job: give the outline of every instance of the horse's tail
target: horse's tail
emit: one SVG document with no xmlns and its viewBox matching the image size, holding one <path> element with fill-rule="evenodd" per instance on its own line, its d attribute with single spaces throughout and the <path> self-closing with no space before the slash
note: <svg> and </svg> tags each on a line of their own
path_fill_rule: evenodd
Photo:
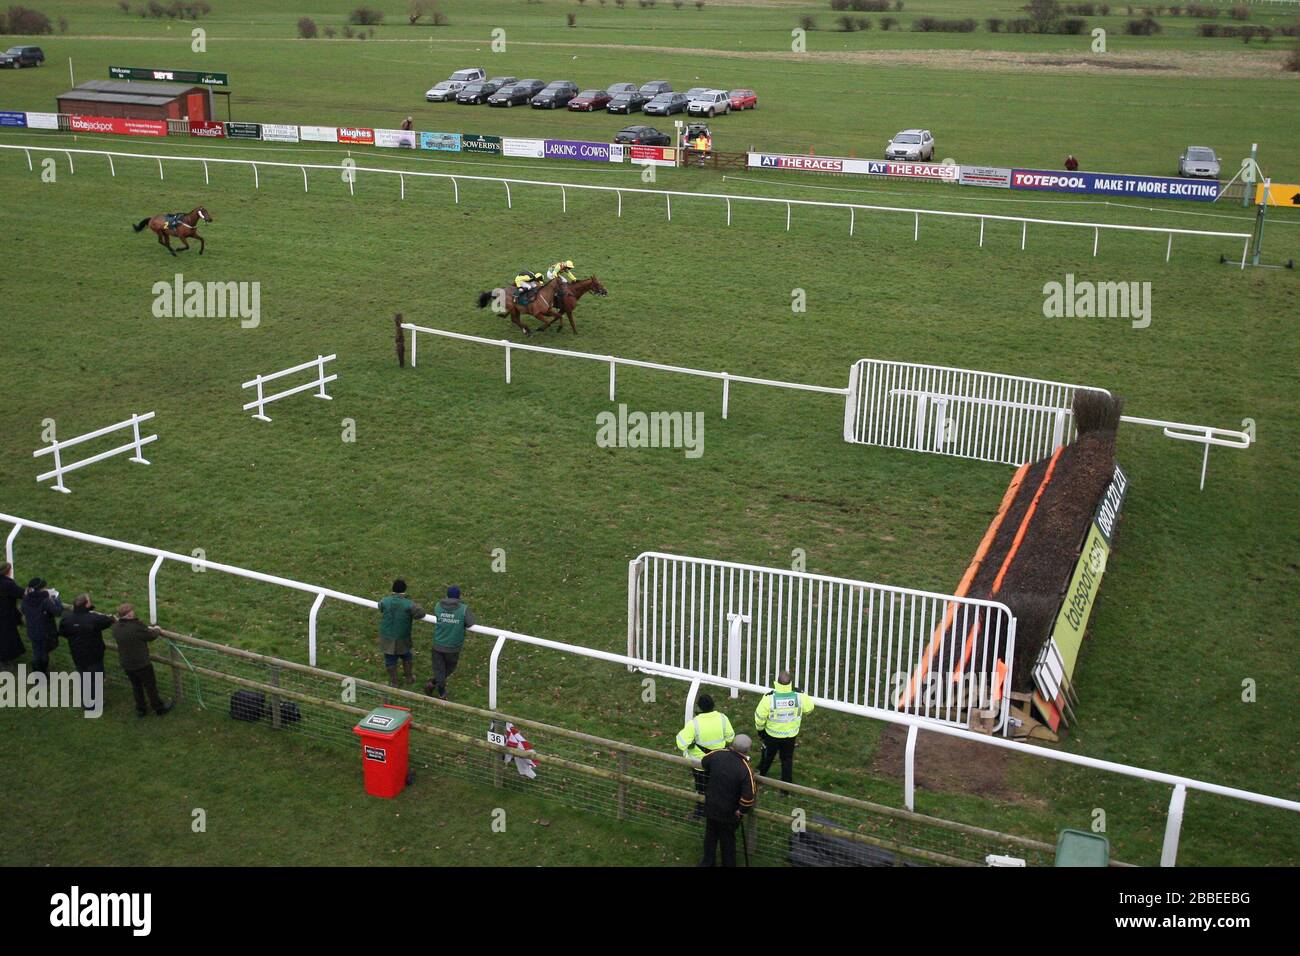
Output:
<svg viewBox="0 0 1300 956">
<path fill-rule="evenodd" d="M 480 309 L 487 307 L 493 298 L 493 291 L 481 291 L 477 300 L 477 304 Z"/>
<path fill-rule="evenodd" d="M 138 233 L 144 229 L 148 224 L 150 220 L 147 216 L 139 222 L 133 226 L 133 230 Z"/>
</svg>

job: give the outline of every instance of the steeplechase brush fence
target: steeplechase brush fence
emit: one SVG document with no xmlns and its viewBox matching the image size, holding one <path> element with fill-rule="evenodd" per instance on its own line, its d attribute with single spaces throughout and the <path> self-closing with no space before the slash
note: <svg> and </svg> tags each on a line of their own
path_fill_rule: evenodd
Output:
<svg viewBox="0 0 1300 956">
<path fill-rule="evenodd" d="M 143 414 L 134 414 L 128 419 L 67 440 L 50 439 L 50 444 L 33 452 L 33 458 L 48 455 L 53 455 L 54 466 L 52 470 L 37 475 L 36 482 L 41 482 L 54 478 L 52 489 L 64 493 L 72 492 L 63 482 L 63 476 L 78 469 L 129 451 L 134 451 L 129 461 L 147 465 L 151 463 L 141 455 L 143 446 L 158 440 L 158 434 L 141 435 L 140 424 L 155 417 L 155 412 L 151 411 Z M 68 463 L 63 455 L 67 449 L 124 429 L 131 429 L 132 440 L 122 445 L 81 460 Z"/>
<path fill-rule="evenodd" d="M 244 411 L 255 410 L 252 418 L 268 422 L 272 421 L 265 413 L 265 406 L 279 400 L 307 390 L 316 389 L 316 398 L 332 401 L 332 397 L 326 393 L 326 385 L 339 377 L 334 373 L 326 374 L 325 364 L 335 360 L 337 356 L 332 354 L 327 356 L 321 355 L 314 359 L 280 371 L 265 375 L 260 374 L 250 381 L 243 383 L 241 387 L 245 389 L 256 388 L 256 398 L 242 406 Z M 313 368 L 316 370 L 314 379 L 269 396 L 264 395 L 263 384 Z"/>
<path fill-rule="evenodd" d="M 254 188 L 260 188 L 259 169 L 287 169 L 301 172 L 304 193 L 309 189 L 308 170 L 328 171 L 347 184 L 350 194 L 355 194 L 359 174 L 397 178 L 400 198 L 405 199 L 407 179 L 450 182 L 453 202 L 460 203 L 460 183 L 489 183 L 501 186 L 507 208 L 513 208 L 512 186 L 557 190 L 563 211 L 567 212 L 569 191 L 615 195 L 615 217 L 622 218 L 624 195 L 655 197 L 662 200 L 667 220 L 672 220 L 673 200 L 705 200 L 724 203 L 726 225 L 731 226 L 733 204 L 785 207 L 785 231 L 791 231 L 794 208 L 848 211 L 847 235 L 855 235 L 858 213 L 878 213 L 913 217 L 913 241 L 920 239 L 922 217 L 953 221 L 978 222 L 978 246 L 984 247 L 986 222 L 1021 224 L 1020 250 L 1027 249 L 1029 225 L 1093 231 L 1093 257 L 1098 255 L 1101 233 L 1127 233 L 1166 237 L 1165 262 L 1170 261 L 1174 237 L 1242 240 L 1241 269 L 1245 269 L 1252 233 L 1199 230 L 1000 215 L 993 214 L 803 199 L 639 188 L 394 169 L 358 165 L 349 159 L 346 164 L 290 163 L 240 158 L 187 156 L 25 145 L 0 144 L 0 149 L 25 151 L 29 169 L 33 168 L 31 151 L 64 154 L 74 174 L 73 154 L 106 157 L 111 175 L 117 175 L 113 157 L 156 161 L 160 179 L 164 177 L 163 162 L 201 163 L 207 185 L 212 167 L 233 166 L 252 169 Z"/>
</svg>

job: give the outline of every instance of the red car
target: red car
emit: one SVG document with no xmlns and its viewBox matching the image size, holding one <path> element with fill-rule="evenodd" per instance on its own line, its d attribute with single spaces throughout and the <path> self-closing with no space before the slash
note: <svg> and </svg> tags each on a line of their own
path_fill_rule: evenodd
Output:
<svg viewBox="0 0 1300 956">
<path fill-rule="evenodd" d="M 585 90 L 568 102 L 568 109 L 572 111 L 586 111 L 605 110 L 612 98 L 607 92 L 600 90 Z"/>
<path fill-rule="evenodd" d="M 736 89 L 729 92 L 730 105 L 732 110 L 756 109 L 758 104 L 756 93 L 751 89 Z"/>
</svg>

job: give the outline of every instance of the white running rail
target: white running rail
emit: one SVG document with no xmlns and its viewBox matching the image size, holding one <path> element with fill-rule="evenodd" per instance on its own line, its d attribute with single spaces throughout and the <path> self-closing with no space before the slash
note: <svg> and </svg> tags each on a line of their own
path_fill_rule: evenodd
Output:
<svg viewBox="0 0 1300 956">
<path fill-rule="evenodd" d="M 904 805 L 914 810 L 914 759 L 916 739 L 922 730 L 965 740 L 979 746 L 1000 747 L 1032 758 L 1085 767 L 1154 782 L 1173 787 L 1162 853 L 1162 866 L 1175 866 L 1186 791 L 1198 791 L 1300 814 L 1300 802 L 1123 764 L 1021 743 L 1000 737 L 981 734 L 911 714 L 817 698 L 815 704 L 826 709 L 875 719 L 909 728 L 906 751 Z M 12 525 L 5 544 L 6 561 L 14 564 L 14 542 L 23 528 L 154 558 L 149 574 L 150 623 L 157 623 L 156 574 L 167 559 L 190 567 L 219 571 L 316 595 L 309 621 L 309 663 L 316 664 L 316 618 L 326 597 L 377 610 L 377 602 L 323 587 L 177 553 L 67 529 L 2 513 L 0 520 Z M 478 635 L 497 638 L 490 657 L 489 709 L 497 709 L 497 667 L 503 647 L 511 641 L 690 681 L 692 698 L 701 683 L 753 693 L 765 693 L 772 688 L 660 664 L 650 666 L 635 657 L 559 642 L 477 624 L 468 630 Z M 430 615 L 423 620 L 435 623 Z"/>
<path fill-rule="evenodd" d="M 127 420 L 63 441 L 53 438 L 49 445 L 33 452 L 33 457 L 53 455 L 55 469 L 38 475 L 36 479 L 37 483 L 53 478 L 52 489 L 64 493 L 71 493 L 71 489 L 66 487 L 62 479 L 65 474 L 127 451 L 135 451 L 129 461 L 149 465 L 151 463 L 142 456 L 142 447 L 157 440 L 157 434 L 142 436 L 140 432 L 140 423 L 155 418 L 155 411 L 142 414 L 135 414 Z M 134 438 L 125 444 L 115 448 L 72 463 L 66 463 L 63 459 L 63 450 L 125 428 L 131 428 Z"/>
<path fill-rule="evenodd" d="M 252 167 L 255 188 L 260 188 L 259 168 L 281 168 L 301 171 L 305 192 L 308 187 L 307 170 L 320 170 L 338 174 L 354 192 L 357 172 L 398 177 L 402 199 L 407 178 L 448 180 L 452 183 L 454 202 L 460 202 L 459 182 L 488 182 L 503 185 L 507 208 L 512 208 L 511 185 L 540 187 L 559 190 L 563 208 L 567 209 L 567 190 L 613 193 L 617 196 L 616 216 L 621 218 L 623 194 L 658 196 L 664 199 L 667 218 L 671 220 L 671 198 L 720 200 L 726 203 L 726 222 L 730 226 L 732 202 L 785 206 L 787 232 L 791 227 L 792 207 L 837 209 L 850 211 L 848 234 L 854 235 L 857 211 L 905 214 L 914 217 L 914 240 L 919 241 L 920 216 L 979 221 L 979 245 L 983 246 L 985 221 L 1015 222 L 1022 225 L 1021 250 L 1026 249 L 1028 224 L 1090 229 L 1094 232 L 1093 255 L 1097 254 L 1099 238 L 1101 231 L 1141 233 L 1165 236 L 1167 240 L 1165 262 L 1170 261 L 1174 236 L 1235 239 L 1244 242 L 1240 268 L 1244 270 L 1251 238 L 1251 233 L 1196 230 L 1165 227 L 1057 220 L 978 213 L 802 199 L 649 189 L 421 171 L 401 170 L 367 166 L 279 162 L 225 157 L 220 158 L 23 145 L 0 144 L 0 149 L 23 150 L 32 169 L 31 151 L 64 153 L 72 168 L 72 154 L 98 155 L 108 159 L 111 173 L 116 176 L 112 157 L 154 160 L 162 177 L 163 161 L 202 163 L 207 184 L 210 165 L 231 165 Z"/>
<path fill-rule="evenodd" d="M 245 411 L 256 409 L 252 417 L 259 420 L 271 422 L 264 410 L 266 405 L 284 398 L 314 388 L 318 390 L 315 397 L 326 400 L 333 400 L 326 392 L 326 385 L 336 380 L 337 374 L 326 374 L 325 363 L 336 360 L 336 354 L 326 356 L 320 355 L 315 359 L 284 370 L 265 375 L 259 375 L 251 381 L 243 383 L 242 389 L 256 388 L 256 399 L 243 405 Z M 314 367 L 316 371 L 316 378 L 310 381 L 269 396 L 264 395 L 263 384 Z"/>
</svg>

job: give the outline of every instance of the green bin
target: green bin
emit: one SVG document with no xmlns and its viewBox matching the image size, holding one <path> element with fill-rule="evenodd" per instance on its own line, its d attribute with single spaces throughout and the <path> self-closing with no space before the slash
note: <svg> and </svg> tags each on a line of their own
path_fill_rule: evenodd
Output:
<svg viewBox="0 0 1300 956">
<path fill-rule="evenodd" d="M 1109 843 L 1107 838 L 1090 832 L 1072 829 L 1066 829 L 1060 832 L 1057 842 L 1054 867 L 1107 867 L 1109 860 Z"/>
</svg>

